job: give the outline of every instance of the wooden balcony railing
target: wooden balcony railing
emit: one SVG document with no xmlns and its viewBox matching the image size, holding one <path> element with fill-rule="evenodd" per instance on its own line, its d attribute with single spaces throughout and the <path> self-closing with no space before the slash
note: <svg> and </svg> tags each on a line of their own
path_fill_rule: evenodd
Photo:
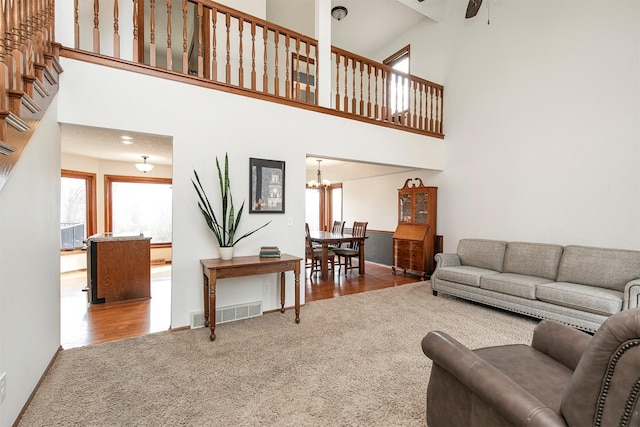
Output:
<svg viewBox="0 0 640 427">
<path fill-rule="evenodd" d="M 3 187 L 26 145 L 58 89 L 58 75 L 62 72 L 58 60 L 60 46 L 55 42 L 54 35 L 55 7 L 54 0 L 2 0 L 0 4 L 0 189 Z"/>
<path fill-rule="evenodd" d="M 423 79 L 393 70 L 389 67 L 334 47 L 331 51 L 335 65 L 332 69 L 331 87 L 320 87 L 318 80 L 319 61 L 317 40 L 209 0 L 100 0 L 86 1 L 74 0 L 75 20 L 74 49 L 128 61 L 197 78 L 221 88 L 278 101 L 313 109 L 331 108 L 342 116 L 443 138 L 442 111 L 443 87 Z M 318 105 L 321 92 L 331 99 L 331 105 Z M 106 11 L 102 9 L 105 4 L 110 8 Z"/>
</svg>

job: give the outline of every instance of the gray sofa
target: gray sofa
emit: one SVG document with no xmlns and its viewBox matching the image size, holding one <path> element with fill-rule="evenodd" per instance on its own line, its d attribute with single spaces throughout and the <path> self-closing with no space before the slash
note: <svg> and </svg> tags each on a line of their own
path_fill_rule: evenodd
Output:
<svg viewBox="0 0 640 427">
<path fill-rule="evenodd" d="M 459 243 L 456 253 L 441 253 L 436 255 L 436 269 L 431 277 L 432 292 L 436 295 L 440 292 L 519 313 L 541 319 L 552 319 L 592 333 L 611 315 L 623 310 L 640 306 L 640 251 L 549 244 L 478 239 L 462 239 Z"/>
</svg>

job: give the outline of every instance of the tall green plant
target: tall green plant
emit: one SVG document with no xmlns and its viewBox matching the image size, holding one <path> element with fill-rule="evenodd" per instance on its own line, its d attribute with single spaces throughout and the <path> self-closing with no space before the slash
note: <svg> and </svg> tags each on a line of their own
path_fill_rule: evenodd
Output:
<svg viewBox="0 0 640 427">
<path fill-rule="evenodd" d="M 221 195 L 222 215 L 219 221 L 215 214 L 195 169 L 194 170 L 195 182 L 192 178 L 192 182 L 199 198 L 198 205 L 207 224 L 214 234 L 218 242 L 220 247 L 232 247 L 246 237 L 267 226 L 272 221 L 270 221 L 256 229 L 247 233 L 236 239 L 236 234 L 242 215 L 244 207 L 244 200 L 236 216 L 230 186 L 228 160 L 228 155 L 225 153 L 224 177 L 222 173 L 218 159 L 216 156 L 216 164 Z"/>
</svg>

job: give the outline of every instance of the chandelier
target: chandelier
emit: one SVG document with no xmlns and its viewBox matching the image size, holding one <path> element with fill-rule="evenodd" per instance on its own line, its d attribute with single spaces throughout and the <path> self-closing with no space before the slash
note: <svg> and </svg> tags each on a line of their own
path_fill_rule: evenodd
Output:
<svg viewBox="0 0 640 427">
<path fill-rule="evenodd" d="M 322 188 L 330 186 L 331 182 L 329 180 L 323 179 L 322 180 L 322 175 L 320 167 L 320 164 L 322 160 L 317 160 L 318 163 L 317 176 L 316 180 L 312 180 L 307 183 L 307 187 L 312 188 Z"/>
</svg>

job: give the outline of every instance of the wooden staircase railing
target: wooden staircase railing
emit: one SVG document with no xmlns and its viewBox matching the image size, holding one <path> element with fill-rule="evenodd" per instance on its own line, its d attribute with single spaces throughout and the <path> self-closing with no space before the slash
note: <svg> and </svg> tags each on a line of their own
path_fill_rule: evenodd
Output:
<svg viewBox="0 0 640 427">
<path fill-rule="evenodd" d="M 62 71 L 58 59 L 61 46 L 54 41 L 55 7 L 55 0 L 0 0 L 0 190 L 4 186 L 11 172 L 58 89 L 58 76 Z"/>
<path fill-rule="evenodd" d="M 180 79 L 175 75 L 190 76 L 181 80 L 228 91 L 317 110 L 372 123 L 437 137 L 443 138 L 443 86 L 397 71 L 387 66 L 332 46 L 331 57 L 336 67 L 331 67 L 331 87 L 320 87 L 318 83 L 318 44 L 316 40 L 285 28 L 209 0 L 101 0 L 86 1 L 74 0 L 75 28 L 73 52 L 64 48 L 63 56 L 106 64 L 107 58 L 115 58 L 128 69 L 133 70 L 130 64 L 145 65 L 137 71 L 147 73 L 165 70 L 167 78 Z M 320 93 L 330 95 L 331 105 L 318 105 Z M 102 10 L 105 4 L 110 10 Z"/>
</svg>

